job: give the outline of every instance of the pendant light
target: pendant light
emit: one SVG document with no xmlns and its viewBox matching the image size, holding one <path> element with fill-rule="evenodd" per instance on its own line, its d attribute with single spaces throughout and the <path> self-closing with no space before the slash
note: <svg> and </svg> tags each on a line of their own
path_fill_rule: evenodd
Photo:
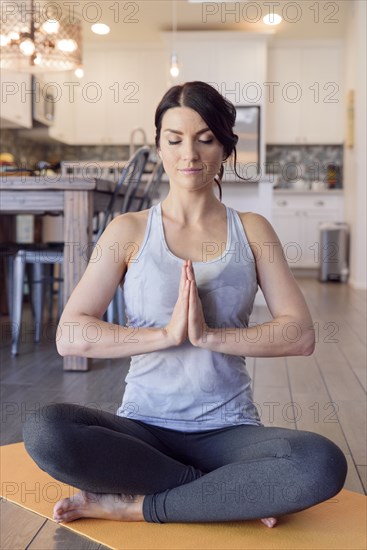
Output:
<svg viewBox="0 0 367 550">
<path fill-rule="evenodd" d="M 1 0 L 0 57 L 0 68 L 8 70 L 32 73 L 73 70 L 80 67 L 82 62 L 82 25 L 80 16 L 65 2 L 49 2 L 30 0 Z"/>
<path fill-rule="evenodd" d="M 178 61 L 176 50 L 176 44 L 177 22 L 177 11 L 176 0 L 172 0 L 172 35 L 171 60 L 170 73 L 173 78 L 177 78 L 179 74 L 179 70 Z"/>
</svg>

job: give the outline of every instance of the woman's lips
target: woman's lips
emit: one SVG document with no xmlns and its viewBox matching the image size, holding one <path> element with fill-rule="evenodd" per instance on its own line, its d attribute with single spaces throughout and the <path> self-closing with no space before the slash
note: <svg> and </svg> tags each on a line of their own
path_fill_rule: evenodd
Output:
<svg viewBox="0 0 367 550">
<path fill-rule="evenodd" d="M 202 171 L 201 167 L 200 169 L 186 168 L 188 169 L 181 169 L 180 172 L 190 175 L 191 174 L 195 174 L 200 172 Z"/>
</svg>

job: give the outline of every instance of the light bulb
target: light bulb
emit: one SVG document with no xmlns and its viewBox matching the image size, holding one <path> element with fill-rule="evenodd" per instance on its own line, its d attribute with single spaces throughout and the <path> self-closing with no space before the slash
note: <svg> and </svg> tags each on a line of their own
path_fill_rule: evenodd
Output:
<svg viewBox="0 0 367 550">
<path fill-rule="evenodd" d="M 42 58 L 38 53 L 34 59 L 34 64 L 36 65 L 40 65 L 42 60 Z"/>
<path fill-rule="evenodd" d="M 6 36 L 1 34 L 0 37 L 0 47 L 2 47 L 6 46 L 9 42 L 9 37 Z"/>
<path fill-rule="evenodd" d="M 177 65 L 172 65 L 170 69 L 170 73 L 173 78 L 176 78 L 179 74 L 179 69 Z"/>
<path fill-rule="evenodd" d="M 173 78 L 176 78 L 179 74 L 179 69 L 177 61 L 177 56 L 176 54 L 172 54 L 171 58 L 171 62 L 170 73 Z"/>
<path fill-rule="evenodd" d="M 35 46 L 32 40 L 30 39 L 25 39 L 20 43 L 19 48 L 23 54 L 27 56 L 31 56 L 34 52 L 35 50 Z"/>
<path fill-rule="evenodd" d="M 60 27 L 60 25 L 58 21 L 54 20 L 46 20 L 42 25 L 42 29 L 45 33 L 50 34 L 54 34 L 58 32 Z"/>
<path fill-rule="evenodd" d="M 19 33 L 15 31 L 13 31 L 9 33 L 9 36 L 8 34 L 10 40 L 18 40 L 20 37 Z"/>
<path fill-rule="evenodd" d="M 84 72 L 83 68 L 80 67 L 76 69 L 74 73 L 77 78 L 83 78 L 84 74 Z"/>
<path fill-rule="evenodd" d="M 101 23 L 97 23 L 93 25 L 92 24 L 91 29 L 92 31 L 97 34 L 102 35 L 108 34 L 110 32 L 110 28 L 108 25 Z"/>
<path fill-rule="evenodd" d="M 65 52 L 69 53 L 74 52 L 77 48 L 77 43 L 72 39 L 62 39 L 57 41 L 57 46 L 59 50 Z"/>
<path fill-rule="evenodd" d="M 277 25 L 282 21 L 282 17 L 279 15 L 275 13 L 270 13 L 266 15 L 265 15 L 263 19 L 263 22 L 268 25 Z"/>
</svg>

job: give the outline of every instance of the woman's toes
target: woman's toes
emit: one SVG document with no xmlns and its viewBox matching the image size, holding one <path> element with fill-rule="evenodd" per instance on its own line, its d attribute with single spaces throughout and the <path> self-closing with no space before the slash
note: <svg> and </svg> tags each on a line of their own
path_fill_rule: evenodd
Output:
<svg viewBox="0 0 367 550">
<path fill-rule="evenodd" d="M 271 528 L 275 526 L 277 522 L 277 519 L 272 517 L 268 518 L 264 518 L 260 521 L 268 527 Z"/>
<path fill-rule="evenodd" d="M 69 499 L 64 499 L 55 504 L 53 511 L 53 519 L 56 520 L 60 520 L 68 513 L 75 513 L 75 507 L 76 503 L 74 503 Z"/>
<path fill-rule="evenodd" d="M 66 512 L 60 516 L 56 518 L 55 517 L 55 521 L 58 523 L 65 522 L 70 522 L 81 517 L 81 514 L 79 514 L 75 511 L 71 511 L 73 512 Z"/>
</svg>

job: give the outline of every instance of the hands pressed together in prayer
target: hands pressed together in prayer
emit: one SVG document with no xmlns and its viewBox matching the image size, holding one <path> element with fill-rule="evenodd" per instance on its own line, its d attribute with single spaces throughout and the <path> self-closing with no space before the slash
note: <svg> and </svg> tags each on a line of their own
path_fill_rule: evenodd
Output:
<svg viewBox="0 0 367 550">
<path fill-rule="evenodd" d="M 187 339 L 195 346 L 199 346 L 200 343 L 204 338 L 209 329 L 205 321 L 201 300 L 200 300 L 196 283 L 195 276 L 191 260 L 184 260 L 182 267 L 178 298 L 173 311 L 171 319 L 165 329 L 169 337 L 172 339 L 173 345 L 179 345 Z"/>
</svg>

